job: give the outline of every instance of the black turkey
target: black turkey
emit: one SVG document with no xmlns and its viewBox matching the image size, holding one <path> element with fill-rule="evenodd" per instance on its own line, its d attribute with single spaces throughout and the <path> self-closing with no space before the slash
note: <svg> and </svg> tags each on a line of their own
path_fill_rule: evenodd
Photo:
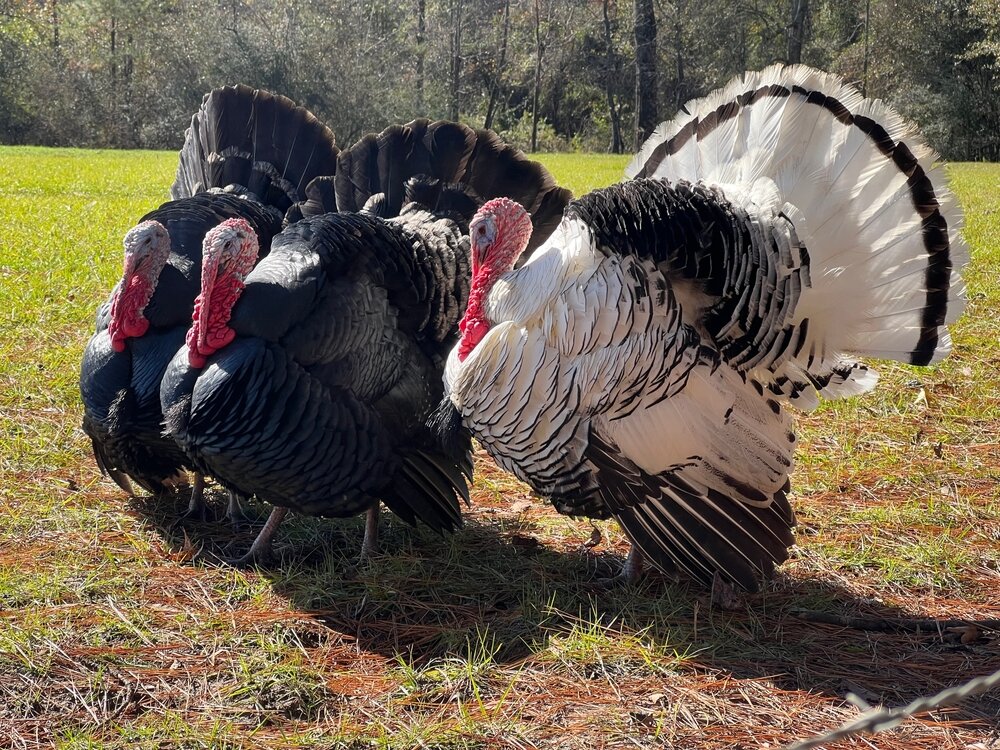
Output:
<svg viewBox="0 0 1000 750">
<path fill-rule="evenodd" d="M 97 465 L 128 493 L 134 494 L 129 477 L 152 494 L 186 479 L 187 458 L 173 440 L 163 434 L 159 387 L 164 370 L 183 341 L 201 283 L 201 254 L 204 235 L 222 221 L 236 217 L 246 220 L 259 238 L 262 255 L 267 253 L 272 237 L 281 230 L 284 213 L 306 197 L 306 186 L 317 176 L 334 175 L 338 153 L 333 133 L 308 112 L 288 99 L 243 86 L 216 89 L 206 95 L 187 132 L 169 202 L 148 213 L 125 237 L 124 276 L 97 313 L 97 330 L 84 351 L 79 385 L 84 406 L 83 428 L 91 439 Z M 197 474 L 189 514 L 203 514 L 202 477 Z M 231 498 L 230 515 L 236 515 L 235 498 Z"/>
<path fill-rule="evenodd" d="M 446 373 L 448 397 L 435 419 L 446 441 L 468 428 L 497 462 L 551 499 L 560 513 L 617 519 L 633 543 L 623 576 L 634 580 L 646 558 L 663 571 L 682 569 L 702 582 L 724 581 L 752 590 L 787 557 L 795 518 L 786 496 L 796 440 L 786 403 L 809 410 L 824 398 L 851 396 L 872 389 L 877 377 L 858 356 L 883 357 L 924 366 L 938 361 L 951 350 L 948 329 L 965 307 L 960 270 L 969 260 L 957 230 L 961 218 L 934 155 L 886 104 L 865 99 L 837 78 L 805 67 L 774 67 L 733 80 L 726 88 L 687 104 L 682 114 L 657 129 L 627 170 L 634 179 L 572 201 L 559 228 L 520 270 L 512 270 L 530 228 L 522 210 L 506 201 L 488 202 L 471 224 L 473 284 L 460 343 L 449 357 Z"/>
<path fill-rule="evenodd" d="M 443 395 L 442 376 L 445 356 L 454 343 L 469 289 L 468 222 L 483 199 L 509 194 L 537 225 L 536 242 L 555 225 L 569 197 L 542 167 L 501 142 L 495 134 L 452 123 L 420 120 L 367 137 L 341 155 L 334 186 L 338 212 L 322 214 L 323 197 L 300 207 L 303 217 L 273 239 L 270 254 L 253 268 L 257 242 L 252 226 L 230 220 L 206 236 L 202 285 L 186 347 L 177 353 L 162 382 L 161 398 L 168 429 L 196 467 L 238 494 L 253 495 L 277 507 L 240 565 L 270 558 L 274 532 L 287 510 L 342 518 L 369 511 L 362 557 L 374 546 L 378 500 L 412 525 L 419 520 L 438 531 L 452 530 L 461 520 L 458 496 L 468 496 L 464 476 L 471 474 L 471 445 L 468 441 L 453 461 L 441 455 L 424 423 Z"/>
</svg>

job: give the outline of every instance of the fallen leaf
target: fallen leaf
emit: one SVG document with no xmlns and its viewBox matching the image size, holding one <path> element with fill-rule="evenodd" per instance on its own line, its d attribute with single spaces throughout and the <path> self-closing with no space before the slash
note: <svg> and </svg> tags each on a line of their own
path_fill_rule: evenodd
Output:
<svg viewBox="0 0 1000 750">
<path fill-rule="evenodd" d="M 602 535 L 599 529 L 595 526 L 593 529 L 589 539 L 582 544 L 583 548 L 593 548 L 602 542 Z"/>
<path fill-rule="evenodd" d="M 532 503 L 530 500 L 526 500 L 522 499 L 515 502 L 510 506 L 510 511 L 514 513 L 519 514 L 524 513 L 532 507 Z"/>
<path fill-rule="evenodd" d="M 175 552 L 168 555 L 172 561 L 183 564 L 192 560 L 195 556 L 197 551 L 193 543 L 184 529 L 183 532 L 183 542 L 181 548 Z"/>
</svg>

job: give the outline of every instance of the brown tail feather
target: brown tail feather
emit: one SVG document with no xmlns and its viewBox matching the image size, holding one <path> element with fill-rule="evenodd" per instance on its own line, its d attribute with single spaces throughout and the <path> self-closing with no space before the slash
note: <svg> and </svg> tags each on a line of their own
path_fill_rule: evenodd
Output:
<svg viewBox="0 0 1000 750">
<path fill-rule="evenodd" d="M 219 88 L 206 94 L 187 131 L 171 193 L 172 198 L 179 199 L 213 188 L 224 188 L 235 185 L 251 193 L 264 204 L 273 206 L 283 213 L 295 202 L 304 200 L 307 186 L 319 175 L 333 175 L 337 167 L 338 151 L 333 133 L 312 114 L 285 97 L 239 85 Z"/>
<path fill-rule="evenodd" d="M 531 213 L 535 231 L 527 252 L 539 246 L 557 225 L 572 194 L 568 190 L 558 187 L 551 175 L 542 165 L 529 159 L 520 151 L 506 144 L 493 131 L 472 129 L 459 123 L 418 119 L 404 125 L 393 125 L 376 135 L 365 136 L 352 147 L 341 152 L 336 180 L 337 207 L 342 211 L 359 211 L 373 194 L 384 193 L 387 216 L 397 215 L 402 206 L 405 182 L 411 177 L 424 174 L 447 183 L 459 183 L 467 186 L 483 201 L 503 196 L 517 200 Z"/>
</svg>

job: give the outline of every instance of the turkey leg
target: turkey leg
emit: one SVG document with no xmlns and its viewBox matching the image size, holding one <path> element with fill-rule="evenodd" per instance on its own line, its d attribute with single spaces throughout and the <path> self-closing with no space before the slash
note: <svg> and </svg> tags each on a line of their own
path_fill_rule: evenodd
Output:
<svg viewBox="0 0 1000 750">
<path fill-rule="evenodd" d="M 235 492 L 230 489 L 226 516 L 234 532 L 239 532 L 248 520 L 242 509 L 240 496 Z"/>
<path fill-rule="evenodd" d="M 617 575 L 606 578 L 601 578 L 596 581 L 603 588 L 610 589 L 622 586 L 631 586 L 637 584 L 639 580 L 645 565 L 645 555 L 633 544 L 621 570 Z"/>
<path fill-rule="evenodd" d="M 365 529 L 359 561 L 359 565 L 367 562 L 371 555 L 374 554 L 377 543 L 379 530 L 380 504 L 377 500 L 374 505 L 366 511 Z"/>
<path fill-rule="evenodd" d="M 225 560 L 230 564 L 236 567 L 262 566 L 274 560 L 273 539 L 278 528 L 288 512 L 287 508 L 275 506 L 262 529 L 252 544 L 248 552 L 239 558 Z"/>
<path fill-rule="evenodd" d="M 204 498 L 204 487 L 205 483 L 203 474 L 195 473 L 194 477 L 194 481 L 188 506 L 186 510 L 180 516 L 169 528 L 172 532 L 185 521 L 189 520 L 206 521 L 208 513 L 208 508 Z"/>
</svg>

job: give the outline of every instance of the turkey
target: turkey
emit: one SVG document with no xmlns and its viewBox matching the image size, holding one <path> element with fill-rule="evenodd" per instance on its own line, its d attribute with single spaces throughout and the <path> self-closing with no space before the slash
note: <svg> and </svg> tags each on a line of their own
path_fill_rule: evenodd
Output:
<svg viewBox="0 0 1000 750">
<path fill-rule="evenodd" d="M 469 497 L 465 477 L 472 474 L 469 440 L 452 461 L 440 453 L 425 421 L 443 396 L 443 366 L 467 300 L 469 280 L 467 224 L 483 200 L 502 194 L 520 202 L 527 221 L 548 233 L 558 222 L 569 197 L 542 167 L 501 142 L 495 134 L 454 123 L 419 120 L 365 138 L 341 154 L 334 184 L 326 183 L 324 196 L 299 207 L 303 217 L 272 240 L 271 253 L 254 268 L 258 242 L 253 228 L 241 220 L 227 221 L 205 237 L 202 284 L 186 346 L 176 353 L 161 384 L 161 397 L 167 428 L 199 471 L 210 474 L 231 491 L 257 497 L 276 506 L 256 541 L 237 564 L 261 563 L 271 557 L 274 533 L 289 508 L 306 514 L 342 517 L 368 512 L 362 559 L 375 547 L 379 499 L 411 525 L 420 520 L 438 532 L 454 529 L 461 521 L 458 496 Z M 335 194 L 337 213 L 321 213 L 331 194 Z"/>
<path fill-rule="evenodd" d="M 84 406 L 83 429 L 91 439 L 98 467 L 128 493 L 134 494 L 130 478 L 152 494 L 162 492 L 170 485 L 186 481 L 187 458 L 173 440 L 162 433 L 159 387 L 163 372 L 184 339 L 200 284 L 202 242 L 206 232 L 227 218 L 246 219 L 259 238 L 262 256 L 281 227 L 284 213 L 306 198 L 305 188 L 316 177 L 334 174 L 338 152 L 332 132 L 307 111 L 288 99 L 243 86 L 219 88 L 206 95 L 187 132 L 169 202 L 145 215 L 125 236 L 124 276 L 97 313 L 97 329 L 86 347 L 81 364 L 80 389 Z M 189 514 L 204 514 L 201 476 L 197 474 Z M 230 515 L 236 520 L 236 498 L 231 498 Z"/>
<path fill-rule="evenodd" d="M 960 216 L 934 155 L 887 105 L 864 98 L 838 78 L 803 66 L 775 66 L 735 79 L 724 88 L 686 105 L 675 119 L 658 127 L 626 171 L 632 179 L 570 202 L 559 228 L 522 268 L 511 270 L 530 230 L 523 211 L 503 199 L 485 204 L 471 223 L 472 286 L 461 338 L 446 364 L 446 398 L 434 418 L 445 450 L 469 430 L 497 462 L 549 498 L 560 513 L 618 520 L 633 545 L 621 576 L 634 582 L 646 560 L 666 573 L 682 570 L 697 580 L 753 590 L 786 558 L 793 541 L 794 515 L 787 496 L 796 440 L 788 404 L 809 411 L 823 398 L 860 395 L 875 386 L 876 373 L 858 359 L 865 355 L 925 366 L 940 361 L 952 348 L 948 329 L 965 307 L 961 271 L 969 256 L 957 232 Z"/>
</svg>

